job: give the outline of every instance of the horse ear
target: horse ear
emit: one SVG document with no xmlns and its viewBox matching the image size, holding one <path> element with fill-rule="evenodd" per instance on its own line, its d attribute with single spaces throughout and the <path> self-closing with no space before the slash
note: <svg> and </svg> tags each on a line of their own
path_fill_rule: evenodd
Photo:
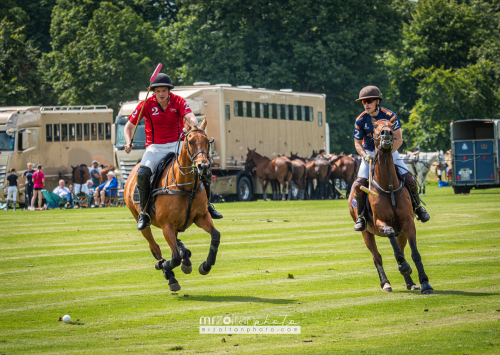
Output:
<svg viewBox="0 0 500 355">
<path fill-rule="evenodd" d="M 396 114 L 394 114 L 394 115 L 390 120 L 390 121 L 394 126 L 396 119 Z"/>
<path fill-rule="evenodd" d="M 372 123 L 372 124 L 374 128 L 375 129 L 377 125 L 377 120 L 374 118 L 371 119 Z"/>
<path fill-rule="evenodd" d="M 192 128 L 191 126 L 185 118 L 184 120 L 184 128 L 187 129 L 185 130 L 189 132 Z"/>
<path fill-rule="evenodd" d="M 205 130 L 207 124 L 206 117 L 205 117 L 202 122 L 200 126 L 200 128 L 201 130 Z"/>
</svg>

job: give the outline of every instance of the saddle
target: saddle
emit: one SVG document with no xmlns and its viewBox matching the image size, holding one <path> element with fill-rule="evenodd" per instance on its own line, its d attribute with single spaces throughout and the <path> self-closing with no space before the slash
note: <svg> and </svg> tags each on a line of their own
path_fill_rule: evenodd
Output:
<svg viewBox="0 0 500 355">
<path fill-rule="evenodd" d="M 151 190 L 149 201 L 149 207 L 155 215 L 156 214 L 155 205 L 155 201 L 156 197 L 153 193 L 156 188 L 164 170 L 169 164 L 171 160 L 175 157 L 175 153 L 171 152 L 161 159 L 157 166 L 155 173 L 152 176 L 150 182 L 150 192 Z M 136 183 L 133 199 L 134 203 L 139 203 L 139 193 L 138 188 Z"/>
</svg>

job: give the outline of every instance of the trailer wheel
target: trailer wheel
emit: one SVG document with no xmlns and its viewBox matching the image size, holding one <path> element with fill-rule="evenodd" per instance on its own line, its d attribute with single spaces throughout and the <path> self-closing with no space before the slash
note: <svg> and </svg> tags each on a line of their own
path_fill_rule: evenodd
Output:
<svg viewBox="0 0 500 355">
<path fill-rule="evenodd" d="M 244 176 L 242 176 L 238 182 L 237 188 L 237 192 L 239 200 L 241 201 L 245 201 L 247 202 L 252 200 L 253 196 L 252 185 L 248 177 Z"/>
</svg>

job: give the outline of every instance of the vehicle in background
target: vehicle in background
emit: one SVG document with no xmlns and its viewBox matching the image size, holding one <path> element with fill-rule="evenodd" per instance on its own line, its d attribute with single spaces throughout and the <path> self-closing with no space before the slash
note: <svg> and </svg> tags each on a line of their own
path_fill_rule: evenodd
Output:
<svg viewBox="0 0 500 355">
<path fill-rule="evenodd" d="M 208 122 L 206 131 L 209 137 L 215 138 L 211 148 L 214 164 L 212 170 L 213 178 L 212 191 L 224 197 L 226 201 L 249 201 L 262 193 L 262 188 L 254 173 L 243 171 L 248 148 L 255 149 L 258 153 L 271 159 L 281 155 L 289 156 L 291 152 L 306 157 L 311 156 L 313 150 L 324 149 L 329 154 L 329 129 L 326 120 L 325 95 L 296 92 L 289 90 L 275 90 L 257 89 L 247 86 L 233 87 L 228 84 L 212 85 L 202 82 L 187 86 L 178 86 L 173 89 L 173 93 L 184 98 L 191 109 L 200 122 L 206 117 Z M 139 101 L 131 101 L 123 104 L 113 128 L 113 137 L 115 166 L 119 166 L 121 175 L 120 180 L 123 184 L 133 167 L 140 161 L 144 152 L 144 145 L 139 143 L 145 141 L 143 119 L 134 139 L 135 148 L 128 156 L 124 150 L 123 129 L 128 117 L 145 97 L 147 92 L 139 92 Z"/>
<path fill-rule="evenodd" d="M 113 111 L 106 106 L 58 106 L 50 107 L 28 106 L 18 107 L 0 107 L 0 202 L 5 202 L 6 196 L 6 176 L 11 168 L 15 168 L 19 178 L 20 185 L 18 201 L 21 207 L 25 203 L 23 171 L 27 170 L 27 163 L 32 162 L 35 169 L 38 164 L 42 164 L 45 177 L 45 188 L 51 190 L 55 188 L 61 178 L 71 182 L 72 170 L 71 166 L 85 164 L 90 167 L 93 160 L 97 160 L 102 165 L 112 165 L 111 126 L 113 122 Z"/>
<path fill-rule="evenodd" d="M 469 119 L 452 122 L 450 127 L 452 151 L 452 180 L 451 184 L 456 194 L 463 193 L 469 193 L 472 188 L 479 189 L 483 189 L 497 187 L 500 185 L 499 176 L 499 171 L 500 163 L 499 159 L 500 143 L 500 120 Z"/>
<path fill-rule="evenodd" d="M 133 113 L 140 101 L 129 101 L 122 104 L 112 129 L 113 158 L 114 160 L 113 165 L 118 168 L 115 172 L 121 188 L 122 186 L 122 189 L 131 171 L 137 163 L 141 160 L 145 150 L 145 144 L 146 140 L 145 131 L 145 120 L 141 120 L 137 129 L 133 142 L 134 146 L 131 152 L 127 154 L 124 149 L 126 143 L 124 135 L 124 129 L 125 125 L 128 121 L 128 117 Z"/>
</svg>

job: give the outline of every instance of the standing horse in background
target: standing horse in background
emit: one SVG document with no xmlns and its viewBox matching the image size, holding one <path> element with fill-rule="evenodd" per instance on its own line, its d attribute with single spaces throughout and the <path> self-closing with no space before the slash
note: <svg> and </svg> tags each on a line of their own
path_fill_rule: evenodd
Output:
<svg viewBox="0 0 500 355">
<path fill-rule="evenodd" d="M 285 157 L 278 157 L 273 160 L 256 153 L 256 149 L 250 150 L 248 147 L 247 160 L 246 158 L 245 169 L 247 171 L 251 171 L 255 168 L 258 179 L 262 186 L 263 192 L 263 200 L 267 201 L 267 187 L 269 183 L 271 183 L 273 194 L 273 199 L 279 199 L 280 191 L 280 185 L 283 185 L 282 196 L 284 202 L 286 199 L 286 189 L 288 185 L 288 199 L 291 200 L 291 182 L 293 171 L 292 161 Z"/>
<path fill-rule="evenodd" d="M 430 170 L 431 166 L 435 163 L 444 165 L 446 163 L 443 151 L 439 151 L 437 152 L 421 152 L 415 153 L 407 152 L 408 158 L 407 160 L 405 156 L 404 161 L 408 168 L 410 173 L 411 173 L 417 177 L 419 185 L 419 194 L 426 196 L 425 188 L 427 176 Z"/>
<path fill-rule="evenodd" d="M 72 176 L 71 181 L 75 184 L 83 185 L 84 184 L 90 179 L 90 173 L 88 167 L 84 164 L 80 164 L 82 165 L 78 165 L 75 167 L 71 166 L 72 170 Z"/>
<path fill-rule="evenodd" d="M 156 242 L 151 231 L 151 226 L 140 231 L 149 243 L 151 252 L 157 261 L 155 268 L 163 271 L 164 276 L 169 282 L 170 291 L 177 291 L 181 288 L 172 269 L 180 265 L 183 272 L 188 275 L 192 270 L 191 253 L 178 238 L 178 233 L 183 231 L 190 227 L 193 223 L 211 235 L 211 243 L 207 260 L 200 264 L 198 271 L 202 275 L 207 275 L 215 263 L 220 241 L 220 234 L 215 228 L 207 206 L 207 195 L 200 177 L 204 175 L 210 167 L 209 146 L 209 139 L 204 131 L 207 123 L 205 118 L 199 127 L 192 127 L 185 121 L 185 131 L 180 138 L 181 149 L 162 171 L 157 172 L 161 177 L 152 181 L 158 181 L 153 187 L 150 199 L 154 198 L 147 211 L 150 215 L 152 225 L 161 229 L 172 253 L 171 260 L 166 261 L 163 257 L 159 246 Z M 140 166 L 140 162 L 132 170 L 126 183 L 124 191 L 124 199 L 137 222 L 140 210 L 139 202 L 134 202 L 134 193 L 136 187 L 137 172 Z"/>
<path fill-rule="evenodd" d="M 334 185 L 335 187 L 336 179 L 341 179 L 345 181 L 347 186 L 346 189 L 346 197 L 350 195 L 351 188 L 357 176 L 357 172 L 359 168 L 358 162 L 353 158 L 348 156 L 344 156 L 333 156 L 330 160 L 331 168 L 331 172 L 328 178 L 332 180 L 333 187 Z M 332 192 L 335 194 L 335 191 Z"/>
<path fill-rule="evenodd" d="M 311 194 L 309 194 L 309 188 L 306 188 L 307 199 L 311 199 L 314 191 L 313 180 L 317 179 L 317 191 L 320 198 L 324 198 L 324 193 L 330 190 L 330 186 L 328 177 L 331 171 L 331 166 L 326 159 L 321 158 L 315 159 L 313 158 L 318 155 L 313 150 L 313 157 L 309 159 L 304 158 L 300 157 L 296 154 L 291 154 L 290 160 L 300 160 L 304 162 L 306 167 L 306 187 L 311 187 Z"/>
<path fill-rule="evenodd" d="M 299 192 L 298 195 L 298 199 L 304 200 L 305 198 L 306 178 L 307 174 L 306 167 L 305 163 L 300 159 L 296 159 L 291 161 L 292 165 L 292 180 L 296 185 Z"/>
<path fill-rule="evenodd" d="M 394 139 L 394 124 L 396 116 L 389 120 L 371 120 L 374 128 L 375 152 L 375 164 L 372 182 L 371 191 L 378 192 L 378 198 L 368 194 L 369 203 L 366 208 L 371 205 L 372 216 L 367 212 L 367 229 L 362 232 L 364 241 L 371 253 L 379 275 L 382 291 L 391 292 L 392 288 L 383 268 L 382 258 L 378 251 L 374 235 L 388 238 L 393 249 L 400 273 L 404 277 L 408 291 L 418 289 L 411 277 L 412 270 L 404 255 L 404 249 L 408 241 L 412 252 L 411 256 L 418 271 L 419 280 L 422 294 L 433 293 L 433 289 L 429 283 L 417 248 L 414 215 L 410 194 L 403 181 L 399 180 L 395 165 L 392 156 L 392 151 Z M 357 208 L 353 204 L 355 190 L 352 190 L 349 199 L 349 210 L 352 218 L 355 222 L 358 214 Z"/>
<path fill-rule="evenodd" d="M 107 166 L 102 169 L 99 174 L 100 174 L 101 184 L 106 182 L 107 180 L 107 176 L 106 176 L 109 171 L 114 171 L 115 169 L 115 167 L 113 166 Z"/>
</svg>

